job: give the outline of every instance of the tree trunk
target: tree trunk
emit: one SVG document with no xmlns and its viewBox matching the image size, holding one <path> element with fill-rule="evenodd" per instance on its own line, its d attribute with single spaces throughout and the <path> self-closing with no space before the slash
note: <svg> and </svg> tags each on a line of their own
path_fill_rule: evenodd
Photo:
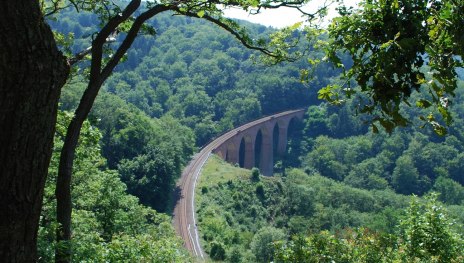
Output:
<svg viewBox="0 0 464 263">
<path fill-rule="evenodd" d="M 0 2 L 0 165 L 0 258 L 2 262 L 37 262 L 37 250 L 36 246 L 39 218 L 41 210 L 44 185 L 51 156 L 57 108 L 60 91 L 66 80 L 69 73 L 69 68 L 65 58 L 57 48 L 51 29 L 44 21 L 39 6 L 39 1 L 21 0 Z"/>
<path fill-rule="evenodd" d="M 57 202 L 57 221 L 59 225 L 57 229 L 57 242 L 62 243 L 55 249 L 55 262 L 60 263 L 71 262 L 72 252 L 72 248 L 70 243 L 71 239 L 71 223 L 72 209 L 71 188 L 72 172 L 75 153 L 80 134 L 81 128 L 90 111 L 95 99 L 102 84 L 101 81 L 96 85 L 89 84 L 82 98 L 73 118 L 68 127 L 60 157 L 60 160 L 55 194 Z"/>
</svg>

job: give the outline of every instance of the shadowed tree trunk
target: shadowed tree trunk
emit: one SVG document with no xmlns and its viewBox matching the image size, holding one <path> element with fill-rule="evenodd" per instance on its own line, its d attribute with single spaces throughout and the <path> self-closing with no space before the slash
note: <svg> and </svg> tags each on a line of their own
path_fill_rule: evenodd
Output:
<svg viewBox="0 0 464 263">
<path fill-rule="evenodd" d="M 51 156 L 58 101 L 61 89 L 65 82 L 69 73 L 69 68 L 64 57 L 58 49 L 49 26 L 44 21 L 39 6 L 39 1 L 19 0 L 15 1 L 1 1 L 0 6 L 0 166 L 0 258 L 2 262 L 35 262 L 37 257 L 36 246 L 39 218 L 41 210 L 44 185 Z"/>
</svg>

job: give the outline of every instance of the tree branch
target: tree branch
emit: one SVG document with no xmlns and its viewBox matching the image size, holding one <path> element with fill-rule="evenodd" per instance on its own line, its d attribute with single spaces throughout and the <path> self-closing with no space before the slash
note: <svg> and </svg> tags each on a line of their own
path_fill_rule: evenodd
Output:
<svg viewBox="0 0 464 263">
<path fill-rule="evenodd" d="M 201 17 L 196 13 L 195 13 L 188 11 L 182 11 L 177 7 L 176 7 L 172 9 L 179 13 L 186 16 L 205 19 L 217 25 L 225 30 L 231 34 L 241 42 L 246 48 L 259 51 L 266 55 L 276 58 L 280 56 L 265 48 L 259 47 L 249 43 L 247 40 L 229 25 L 220 20 L 221 19 L 214 18 L 206 14 Z"/>
<path fill-rule="evenodd" d="M 101 71 L 103 52 L 103 46 L 108 38 L 115 30 L 119 25 L 125 21 L 137 10 L 141 3 L 141 0 L 132 0 L 126 7 L 122 13 L 110 19 L 106 25 L 100 31 L 92 42 L 92 49 L 91 51 L 92 55 L 91 64 L 90 81 L 96 81 L 98 78 L 100 82 L 101 80 L 100 76 Z"/>
<path fill-rule="evenodd" d="M 293 2 L 282 2 L 276 5 L 269 4 L 265 4 L 259 5 L 257 10 L 254 12 L 249 12 L 252 14 L 258 14 L 262 8 L 267 9 L 275 9 L 283 7 L 292 8 L 297 10 L 303 15 L 308 16 L 309 20 L 316 18 L 317 15 L 321 13 L 334 3 L 333 1 L 330 1 L 330 3 L 326 3 L 329 1 L 324 1 L 324 4 L 320 7 L 314 12 L 310 13 L 303 10 L 302 9 L 304 2 L 305 1 L 297 1 Z"/>
<path fill-rule="evenodd" d="M 92 46 L 89 47 L 77 53 L 71 58 L 68 59 L 68 62 L 70 66 L 72 66 L 84 59 L 85 57 L 86 56 L 92 52 Z M 117 33 L 114 34 L 107 38 L 105 44 L 116 42 L 116 39 Z"/>
<path fill-rule="evenodd" d="M 46 17 L 44 18 L 51 16 L 56 13 L 67 8 L 71 6 L 71 4 L 69 4 L 63 7 L 59 7 L 61 1 L 63 0 L 58 0 L 54 1 L 51 1 L 53 6 L 52 8 L 51 6 L 51 10 L 49 9 L 46 11 L 49 11 L 42 16 Z M 42 1 L 41 7 L 44 12 L 46 8 L 45 5 L 45 1 Z"/>
<path fill-rule="evenodd" d="M 142 26 L 145 21 L 162 12 L 170 10 L 175 10 L 175 6 L 161 5 L 156 5 L 140 15 L 136 18 L 131 27 L 125 38 L 113 56 L 106 65 L 103 69 L 101 73 L 101 78 L 106 79 L 110 75 L 114 68 L 120 61 L 121 59 L 130 47 L 135 39 Z"/>
</svg>

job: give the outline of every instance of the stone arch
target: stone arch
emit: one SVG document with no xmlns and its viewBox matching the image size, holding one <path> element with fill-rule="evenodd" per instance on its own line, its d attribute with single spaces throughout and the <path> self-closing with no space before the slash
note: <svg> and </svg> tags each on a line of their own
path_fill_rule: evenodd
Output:
<svg viewBox="0 0 464 263">
<path fill-rule="evenodd" d="M 299 115 L 295 115 L 290 118 L 289 118 L 287 126 L 287 132 L 288 134 L 292 134 L 297 127 L 298 129 L 300 122 L 301 124 L 302 117 L 297 116 Z"/>
</svg>

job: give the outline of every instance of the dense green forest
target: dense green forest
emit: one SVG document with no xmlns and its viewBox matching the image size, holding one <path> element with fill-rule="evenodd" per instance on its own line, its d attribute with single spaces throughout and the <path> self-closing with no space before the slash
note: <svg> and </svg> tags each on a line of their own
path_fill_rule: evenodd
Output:
<svg viewBox="0 0 464 263">
<path fill-rule="evenodd" d="M 166 226 L 167 218 L 164 213 L 169 213 L 172 206 L 172 192 L 182 169 L 196 150 L 215 136 L 237 125 L 271 113 L 315 103 L 317 88 L 305 86 L 299 80 L 299 69 L 305 66 L 304 62 L 268 67 L 252 61 L 255 53 L 243 47 L 232 36 L 216 27 L 202 21 L 183 17 L 174 17 L 168 14 L 151 22 L 158 29 L 156 38 L 141 35 L 128 53 L 127 58 L 105 84 L 97 99 L 86 124 L 77 152 L 73 183 L 73 227 L 76 234 L 73 241 L 73 259 L 82 259 L 91 255 L 95 261 L 116 260 L 117 256 L 131 258 L 172 257 L 174 262 L 186 260 L 184 253 L 171 228 Z M 54 185 L 56 178 L 59 153 L 66 126 L 61 119 L 56 137 L 55 152 L 49 174 L 39 237 L 41 258 L 45 263 L 53 258 L 55 215 Z M 89 13 L 78 13 L 64 10 L 57 20 L 50 22 L 56 30 L 74 39 L 77 44 L 71 52 L 78 52 L 89 46 L 96 17 Z M 87 70 L 79 70 L 63 89 L 60 101 L 61 114 L 69 123 L 70 113 L 75 109 L 86 86 Z M 166 252 L 148 254 L 148 250 L 166 241 L 169 245 Z M 141 238 L 146 246 L 143 251 L 130 250 L 131 243 Z M 263 26 L 248 24 L 257 34 L 268 34 L 273 30 Z M 317 87 L 327 84 L 326 73 L 322 74 Z M 138 215 L 137 221 L 129 222 L 134 215 Z M 101 195 L 111 193 L 107 201 Z M 163 231 L 160 237 L 153 235 L 157 231 Z M 99 189 L 103 185 L 108 185 L 109 189 Z M 83 189 L 95 189 L 99 194 Z M 91 180 L 84 180 L 86 175 Z"/>
<path fill-rule="evenodd" d="M 464 192 L 462 147 L 463 143 L 462 122 L 463 113 L 461 105 L 456 105 L 451 109 L 456 121 L 449 128 L 449 133 L 446 137 L 437 136 L 431 129 L 421 128 L 418 116 L 428 112 L 405 109 L 403 114 L 416 122 L 408 128 L 398 129 L 391 134 L 373 132 L 368 130 L 364 122 L 353 113 L 355 99 L 338 108 L 325 103 L 309 107 L 303 122 L 294 126 L 291 134 L 287 156 L 276 163 L 275 171 L 281 172 L 272 178 L 260 176 L 258 170 L 248 171 L 225 164 L 215 157 L 207 164 L 202 175 L 197 198 L 200 231 L 205 249 L 214 260 L 233 262 L 313 262 L 401 262 L 429 262 L 459 262 L 463 260 Z M 464 82 L 460 81 L 456 100 L 462 99 Z M 422 232 L 421 237 L 411 237 L 411 231 Z M 422 247 L 416 252 L 408 241 Z M 437 226 L 437 229 L 427 229 L 427 225 Z M 421 199 L 411 197 L 420 195 Z M 444 234 L 441 238 L 433 236 Z"/>
<path fill-rule="evenodd" d="M 102 132 L 86 121 L 76 155 L 76 162 L 72 187 L 73 195 L 73 212 L 72 217 L 74 236 L 72 241 L 73 253 L 73 261 L 79 262 L 187 262 L 191 260 L 188 252 L 183 249 L 181 240 L 175 233 L 169 216 L 141 204 L 138 198 L 127 193 L 127 185 L 121 181 L 123 173 L 107 168 L 107 161 L 102 155 L 101 143 Z M 49 170 L 49 174 L 45 190 L 43 210 L 41 214 L 38 243 L 39 257 L 39 262 L 53 262 L 55 241 L 56 217 L 56 202 L 54 193 L 59 157 L 59 149 L 63 146 L 62 138 L 72 115 L 67 112 L 59 112 L 55 142 L 55 150 Z M 143 165 L 149 165 L 150 160 Z"/>
<path fill-rule="evenodd" d="M 197 147 L 201 147 L 217 135 L 238 125 L 268 114 L 315 103 L 317 89 L 328 82 L 327 73 L 320 69 L 320 78 L 316 78 L 314 86 L 303 85 L 299 80 L 299 70 L 305 66 L 304 61 L 292 64 L 282 64 L 271 67 L 256 63 L 251 58 L 255 53 L 241 46 L 235 38 L 218 28 L 197 19 L 173 16 L 167 14 L 151 22 L 158 29 L 156 38 L 141 35 L 127 54 L 127 60 L 121 64 L 106 83 L 94 106 L 88 120 L 103 133 L 101 142 L 102 154 L 107 160 L 108 168 L 118 170 L 130 193 L 138 196 L 142 202 L 164 212 L 168 210 L 170 194 L 165 194 L 172 189 L 174 181 Z M 63 34 L 71 34 L 78 44 L 74 53 L 89 45 L 94 15 L 87 13 L 64 12 L 61 18 L 51 23 Z M 61 110 L 71 111 L 75 109 L 85 87 L 85 70 L 75 76 L 61 93 Z M 249 24 L 258 34 L 267 34 L 273 31 L 263 26 Z M 155 179 L 154 173 L 164 178 Z M 145 164 L 149 158 L 151 164 Z"/>
<path fill-rule="evenodd" d="M 437 251 L 430 251 L 429 247 L 434 247 L 432 240 L 442 230 L 442 240 L 435 243 L 448 246 L 449 249 L 439 248 L 440 253 L 451 255 L 457 263 L 463 258 L 462 226 L 464 222 L 463 205 L 448 205 L 444 209 L 433 199 L 426 202 L 408 196 L 397 194 L 391 189 L 379 190 L 359 189 L 325 177 L 317 173 L 308 174 L 300 169 L 288 169 L 286 176 L 262 177 L 256 169 L 251 171 L 232 166 L 213 156 L 204 168 L 197 191 L 197 211 L 199 219 L 198 225 L 203 241 L 203 246 L 213 260 L 231 262 L 332 262 L 397 262 L 414 262 L 413 257 L 417 256 L 420 262 L 437 255 Z M 403 242 L 412 228 L 425 232 L 413 242 L 423 242 L 423 254 L 410 257 Z M 429 223 L 432 218 L 438 227 L 432 231 L 419 223 Z M 437 217 L 418 218 L 426 211 Z M 403 246 L 401 254 L 397 255 L 399 246 Z M 431 206 L 437 211 L 427 211 Z M 416 220 L 415 225 L 407 220 Z M 450 262 L 442 259 L 436 262 Z"/>
<path fill-rule="evenodd" d="M 173 116 L 194 131 L 197 145 L 203 145 L 216 134 L 223 132 L 237 125 L 264 115 L 316 103 L 318 89 L 330 82 L 329 78 L 336 75 L 329 65 L 319 67 L 311 86 L 300 83 L 300 70 L 309 66 L 304 59 L 294 63 L 285 63 L 271 67 L 256 63 L 250 58 L 258 54 L 245 48 L 237 40 L 224 30 L 194 18 L 175 17 L 165 14 L 151 23 L 157 30 L 156 38 L 141 35 L 134 43 L 127 55 L 127 60 L 117 67 L 116 71 L 105 84 L 105 91 L 115 94 L 127 102 L 135 106 L 151 117 L 158 118 L 165 115 Z M 92 14 L 70 14 L 54 23 L 64 34 L 73 33 L 76 43 L 80 43 L 74 52 L 84 49 L 89 45 L 92 32 Z M 274 31 L 265 26 L 247 24 L 254 34 L 264 36 Z M 72 108 L 70 104 L 64 103 L 65 108 Z"/>
<path fill-rule="evenodd" d="M 255 53 L 242 47 L 236 39 L 213 25 L 192 18 L 178 17 L 165 14 L 150 22 L 157 28 L 156 37 L 140 36 L 129 51 L 125 60 L 105 84 L 85 125 L 77 153 L 73 182 L 74 261 L 121 261 L 185 262 L 190 260 L 174 233 L 166 213 L 170 212 L 175 181 L 194 152 L 217 135 L 238 125 L 265 115 L 293 108 L 310 106 L 303 122 L 293 129 L 286 158 L 276 163 L 277 176 L 270 178 L 258 176 L 259 171 L 235 170 L 213 158 L 211 175 L 205 173 L 198 191 L 202 194 L 197 204 L 204 247 L 212 259 L 233 262 L 269 262 L 275 252 L 276 260 L 291 261 L 296 258 L 296 243 L 309 252 L 317 239 L 334 245 L 340 237 L 361 243 L 353 237 L 363 226 L 367 239 L 380 233 L 393 236 L 406 233 L 407 228 L 398 227 L 409 218 L 405 211 L 411 201 L 411 194 L 423 196 L 433 191 L 440 193 L 438 200 L 444 203 L 450 218 L 457 221 L 448 231 L 453 234 L 451 248 L 462 246 L 464 199 L 463 109 L 460 103 L 452 105 L 455 120 L 446 137 L 437 137 L 429 127 L 417 128 L 423 123 L 414 121 L 410 127 L 399 129 L 392 134 L 372 133 L 362 116 L 356 115 L 357 98 L 337 107 L 317 101 L 317 91 L 338 77 L 339 71 L 335 71 L 328 65 L 319 65 L 310 83 L 300 82 L 300 70 L 310 67 L 306 60 L 269 66 L 254 62 Z M 84 89 L 87 71 L 83 70 L 69 81 L 62 93 L 54 156 L 49 171 L 39 236 L 39 248 L 42 262 L 51 261 L 53 257 L 54 223 L 54 182 L 57 171 L 57 160 L 65 127 Z M 56 30 L 73 37 L 77 44 L 72 53 L 89 47 L 96 18 L 93 14 L 64 11 L 52 25 Z M 429 112 L 407 107 L 403 113 L 413 121 Z M 268 35 L 273 29 L 249 24 L 256 35 Z M 455 102 L 463 101 L 461 82 Z M 347 255 L 353 246 L 338 246 Z M 338 249 L 327 245 L 325 253 L 334 253 Z M 309 57 L 322 57 L 315 50 Z M 226 179 L 214 180 L 219 175 Z"/>
</svg>

